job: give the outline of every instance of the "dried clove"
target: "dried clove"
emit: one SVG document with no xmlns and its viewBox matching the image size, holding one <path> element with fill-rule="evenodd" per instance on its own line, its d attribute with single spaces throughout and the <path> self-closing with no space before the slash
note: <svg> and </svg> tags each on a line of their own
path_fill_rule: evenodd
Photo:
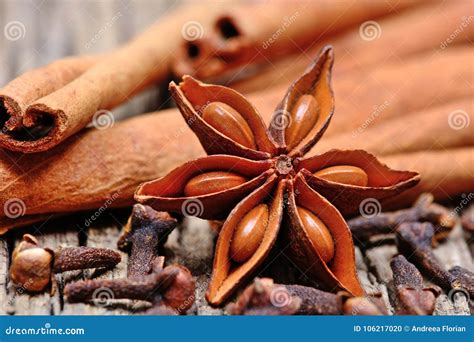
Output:
<svg viewBox="0 0 474 342">
<path fill-rule="evenodd" d="M 372 217 L 366 217 L 362 216 L 354 218 L 348 221 L 348 224 L 352 233 L 356 240 L 365 241 L 375 235 L 380 235 L 394 233 L 397 226 L 402 223 L 407 222 L 429 222 L 433 224 L 435 228 L 435 237 L 437 241 L 444 239 L 452 230 L 456 224 L 456 220 L 449 209 L 443 206 L 433 202 L 434 198 L 431 193 L 422 193 L 414 203 L 413 207 L 392 212 L 384 212 Z"/>
<path fill-rule="evenodd" d="M 139 204 L 135 204 L 132 209 L 132 213 L 124 230 L 117 244 L 119 249 L 130 253 L 127 273 L 128 277 L 142 276 L 151 272 L 152 262 L 158 253 L 158 248 L 165 243 L 168 236 L 177 225 L 176 219 L 172 218 L 168 213 L 155 211 L 151 207 Z"/>
<path fill-rule="evenodd" d="M 348 293 L 340 292 L 336 294 L 319 290 L 314 288 L 298 285 L 286 285 L 274 284 L 273 280 L 269 278 L 255 278 L 254 282 L 245 289 L 237 299 L 235 303 L 230 303 L 225 310 L 230 314 L 235 315 L 338 315 L 342 314 L 351 315 L 375 315 L 386 314 L 386 310 L 384 305 L 378 297 L 351 297 Z"/>
<path fill-rule="evenodd" d="M 44 290 L 51 282 L 53 273 L 60 273 L 66 271 L 93 268 L 109 268 L 113 267 L 121 261 L 121 257 L 119 253 L 110 249 L 103 248 L 83 247 L 63 247 L 54 251 L 48 248 L 41 247 L 35 237 L 29 234 L 24 234 L 22 240 L 12 253 L 12 263 L 10 269 L 10 277 L 12 281 L 16 286 L 23 287 L 28 291 L 33 292 L 39 292 Z"/>
<path fill-rule="evenodd" d="M 342 314 L 347 315 L 387 315 L 388 313 L 385 305 L 381 297 L 381 294 L 372 295 L 369 297 L 348 297 L 347 294 L 343 294 L 340 300 L 342 303 Z"/>
<path fill-rule="evenodd" d="M 122 279 L 100 279 L 79 281 L 65 286 L 65 292 L 68 302 L 72 303 L 94 301 L 98 299 L 101 289 L 106 289 L 111 299 L 117 299 L 122 298 L 148 301 L 154 306 L 146 313 L 152 313 L 156 314 L 160 313 L 169 312 L 163 306 L 173 309 L 175 313 L 183 314 L 190 308 L 194 302 L 195 281 L 187 268 L 177 265 L 172 265 L 164 268 L 158 267 L 153 267 L 151 274 Z M 162 261 L 158 261 L 157 264 L 162 264 Z"/>
<path fill-rule="evenodd" d="M 392 270 L 395 289 L 396 301 L 396 313 L 400 315 L 432 315 L 435 308 L 436 299 L 441 292 L 439 288 L 434 286 L 428 287 L 423 287 L 423 280 L 422 276 L 416 267 L 412 263 L 408 262 L 403 255 L 398 255 L 393 258 L 390 264 Z"/>
<path fill-rule="evenodd" d="M 474 294 L 474 282 L 468 282 L 470 275 L 462 268 L 456 268 L 453 273 L 446 271 L 433 252 L 431 243 L 434 233 L 434 229 L 432 223 L 403 223 L 397 229 L 397 243 L 399 251 L 410 261 L 414 263 L 428 279 L 448 292 L 452 289 L 466 291 L 472 297 Z"/>
<path fill-rule="evenodd" d="M 91 301 L 95 303 L 98 299 L 101 289 L 106 289 L 109 299 L 115 299 L 122 298 L 136 300 L 142 300 L 150 302 L 152 306 L 145 314 L 161 315 L 178 314 L 183 314 L 194 304 L 195 281 L 187 268 L 179 265 L 164 267 L 164 257 L 157 256 L 159 247 L 165 243 L 168 235 L 177 226 L 177 221 L 165 212 L 158 212 L 148 206 L 137 204 L 133 208 L 132 212 L 124 231 L 118 242 L 119 249 L 130 252 L 127 274 L 128 278 L 107 280 L 98 279 L 76 282 L 66 286 L 65 293 L 68 301 L 72 303 Z"/>
</svg>

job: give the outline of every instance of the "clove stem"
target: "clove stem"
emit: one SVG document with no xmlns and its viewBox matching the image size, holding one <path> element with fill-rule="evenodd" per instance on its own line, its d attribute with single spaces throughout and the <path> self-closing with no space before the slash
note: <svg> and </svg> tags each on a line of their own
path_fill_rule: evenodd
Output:
<svg viewBox="0 0 474 342">
<path fill-rule="evenodd" d="M 474 296 L 474 283 L 466 281 L 467 276 L 464 271 L 456 275 L 445 270 L 441 263 L 432 251 L 431 243 L 434 232 L 433 224 L 427 223 L 403 223 L 397 229 L 397 243 L 399 251 L 410 261 L 417 265 L 429 280 L 440 286 L 442 288 L 447 291 L 461 288 L 468 292 L 470 296 Z"/>
<path fill-rule="evenodd" d="M 99 279 L 79 281 L 66 286 L 65 293 L 69 302 L 72 303 L 83 302 L 96 300 L 98 295 L 100 295 L 100 290 L 105 288 L 113 299 L 123 298 L 148 301 L 156 304 L 161 293 L 169 287 L 178 275 L 178 270 L 169 267 L 162 272 L 140 277 L 117 279 Z"/>
<path fill-rule="evenodd" d="M 121 257 L 119 253 L 113 250 L 105 248 L 99 248 L 87 247 L 81 246 L 83 247 L 63 247 L 54 252 L 54 258 L 53 271 L 56 273 L 73 270 L 92 268 L 111 268 L 118 264 L 121 260 Z"/>
<path fill-rule="evenodd" d="M 402 223 L 407 222 L 430 222 L 436 227 L 436 239 L 442 239 L 454 228 L 456 221 L 449 209 L 433 202 L 434 198 L 432 194 L 428 193 L 422 193 L 411 208 L 390 212 L 383 212 L 373 217 L 365 217 L 361 216 L 347 221 L 353 235 L 358 240 L 364 241 L 375 235 L 389 234 L 394 233 L 397 226 Z"/>
<path fill-rule="evenodd" d="M 347 293 L 341 292 L 336 294 L 319 290 L 314 288 L 298 285 L 286 285 L 274 284 L 273 280 L 269 278 L 256 278 L 253 283 L 246 288 L 238 298 L 236 302 L 232 303 L 227 306 L 227 312 L 234 315 L 338 315 L 342 314 L 351 315 L 375 315 L 386 314 L 386 310 L 384 305 L 379 298 L 373 297 L 351 297 Z"/>
</svg>

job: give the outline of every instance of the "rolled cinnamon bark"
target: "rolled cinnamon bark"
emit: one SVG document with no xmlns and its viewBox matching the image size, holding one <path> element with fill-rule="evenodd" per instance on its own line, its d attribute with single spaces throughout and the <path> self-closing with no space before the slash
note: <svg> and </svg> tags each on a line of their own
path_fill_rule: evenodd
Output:
<svg viewBox="0 0 474 342">
<path fill-rule="evenodd" d="M 406 0 L 389 3 L 388 2 L 364 0 L 350 3 L 342 1 L 323 0 L 317 1 L 299 0 L 290 2 L 280 1 L 270 4 L 264 3 L 230 9 L 217 18 L 211 30 L 205 32 L 201 38 L 190 42 L 184 42 L 173 64 L 173 70 L 178 75 L 189 74 L 201 79 L 214 82 L 219 81 L 226 77 L 236 77 L 236 69 L 245 65 L 248 72 L 248 67 L 265 61 L 273 61 L 277 58 L 295 51 L 299 53 L 305 50 L 316 41 L 356 24 L 390 13 L 396 13 L 403 9 L 426 2 L 418 0 Z"/>
<path fill-rule="evenodd" d="M 395 198 L 384 203 L 383 209 L 391 209 L 408 205 L 414 201 L 422 192 L 432 192 L 436 200 L 441 200 L 450 199 L 460 194 L 467 194 L 474 191 L 474 148 L 471 146 L 462 148 L 432 151 L 421 151 L 412 153 L 392 155 L 381 157 L 382 161 L 391 167 L 396 168 L 403 167 L 408 170 L 415 169 L 421 174 L 421 180 L 418 185 L 403 193 Z"/>
<path fill-rule="evenodd" d="M 204 154 L 199 143 L 176 110 L 172 109 L 156 114 L 150 114 L 127 120 L 105 130 L 91 129 L 80 133 L 53 149 L 39 154 L 25 155 L 0 149 L 0 208 L 0 234 L 30 216 L 51 213 L 61 213 L 105 207 L 119 207 L 131 204 L 135 187 L 144 181 L 160 177 L 176 166 Z M 276 105 L 283 95 L 283 91 L 277 89 L 267 93 L 255 94 L 249 97 L 250 103 L 260 103 L 258 107 L 267 123 Z M 447 178 L 446 182 L 459 182 L 449 175 L 455 175 L 450 168 L 458 167 L 457 163 L 450 163 L 443 159 L 435 159 L 429 162 L 424 160 L 420 170 L 429 166 L 442 172 Z M 452 87 L 458 87 L 457 92 L 461 94 L 466 91 L 463 87 L 468 88 L 464 84 L 450 83 L 444 72 L 451 69 L 451 65 L 447 65 L 430 79 L 431 83 L 423 83 L 427 80 L 417 81 L 418 86 L 425 84 L 439 90 L 437 80 L 444 80 Z M 384 90 L 390 89 L 397 94 L 390 104 L 396 103 L 401 114 L 405 114 L 402 106 L 407 103 L 405 97 L 399 100 L 398 96 L 407 96 L 408 92 L 401 88 L 399 83 L 387 76 L 388 81 Z M 359 108 L 352 106 L 346 106 L 347 111 L 339 112 L 345 128 L 345 120 L 354 120 L 360 116 Z M 374 81 L 372 91 L 361 95 L 359 103 L 366 102 L 367 108 L 377 89 Z M 439 195 L 449 195 L 464 191 L 448 183 L 446 192 L 438 191 Z M 354 78 L 352 88 L 347 87 L 347 93 L 340 92 L 337 96 L 344 98 L 349 97 L 353 88 L 357 87 L 359 80 Z M 390 167 L 419 169 L 417 165 L 393 165 L 389 162 Z M 430 97 L 417 93 L 414 97 L 421 101 L 429 101 Z M 455 97 L 448 89 L 438 95 L 442 98 L 446 94 Z M 414 75 L 417 79 L 426 72 L 421 71 Z M 406 74 L 405 68 L 399 68 L 397 73 Z M 434 91 L 426 89 L 426 93 L 433 97 Z M 13 211 L 8 209 L 11 204 L 20 204 L 12 207 Z M 468 78 L 471 73 L 465 73 L 463 77 Z M 468 163 L 464 157 L 460 162 Z M 410 87 L 411 95 L 416 93 Z M 455 64 L 462 70 L 463 65 Z M 17 211 L 16 207 L 20 208 L 19 216 Z M 412 198 L 405 203 L 412 203 Z M 338 118 L 337 112 L 334 119 Z M 453 75 L 452 71 L 447 75 Z"/>
<path fill-rule="evenodd" d="M 144 181 L 160 177 L 176 166 L 204 154 L 199 142 L 175 110 L 169 110 L 158 114 L 154 113 L 127 120 L 105 130 L 89 130 L 83 132 L 52 150 L 40 154 L 26 155 L 0 150 L 0 205 L 4 210 L 0 212 L 0 235 L 15 226 L 23 225 L 46 218 L 44 214 L 64 213 L 99 208 L 108 208 L 126 206 L 133 203 L 133 194 L 137 185 Z M 474 186 L 472 174 L 473 166 L 473 148 L 431 151 L 383 157 L 389 167 L 419 170 L 422 176 L 422 184 L 398 201 L 397 206 L 409 205 L 418 194 L 425 191 L 432 191 L 440 199 L 467 191 L 472 191 Z"/>
<path fill-rule="evenodd" d="M 374 23 L 363 26 L 354 28 L 337 36 L 333 36 L 317 42 L 305 53 L 287 56 L 263 68 L 256 74 L 246 78 L 232 81 L 229 85 L 239 91 L 247 93 L 283 83 L 289 83 L 295 74 L 300 74 L 317 54 L 321 47 L 329 43 L 333 45 L 335 53 L 338 59 L 334 69 L 334 76 L 342 75 L 351 70 L 381 66 L 391 62 L 403 60 L 422 52 L 431 52 L 437 54 L 443 54 L 449 47 L 471 42 L 474 38 L 474 25 L 470 25 L 468 14 L 472 12 L 470 2 L 461 0 L 438 3 L 414 8 L 399 14 L 382 18 Z"/>
<path fill-rule="evenodd" d="M 28 153 L 44 151 L 56 145 L 88 124 L 97 111 L 111 109 L 127 100 L 133 95 L 152 83 L 165 79 L 170 72 L 172 60 L 179 41 L 183 38 L 183 29 L 186 23 L 197 20 L 207 28 L 209 19 L 213 21 L 223 6 L 191 6 L 182 8 L 160 19 L 157 23 L 128 43 L 102 58 L 94 57 L 80 57 L 62 60 L 43 68 L 28 72 L 8 84 L 0 90 L 0 146 L 10 150 Z"/>
<path fill-rule="evenodd" d="M 469 84 L 469 80 L 474 78 L 474 70 L 471 65 L 474 48 L 470 47 L 457 47 L 439 55 L 433 56 L 418 55 L 405 62 L 393 63 L 371 70 L 354 71 L 333 78 L 333 87 L 336 98 L 335 114 L 324 138 L 343 132 L 352 132 L 363 128 L 369 123 L 379 122 L 392 117 L 399 117 L 440 105 L 459 99 L 472 98 L 472 88 Z M 283 85 L 266 91 L 266 96 L 257 97 L 253 102 L 257 108 L 264 108 L 266 103 L 277 103 L 288 86 Z M 261 110 L 264 115 L 267 113 Z"/>
<path fill-rule="evenodd" d="M 474 135 L 469 123 L 474 122 L 473 99 L 467 98 L 460 101 L 456 100 L 441 106 L 433 107 L 410 115 L 382 120 L 368 121 L 364 125 L 353 131 L 345 132 L 322 138 L 309 154 L 321 153 L 332 148 L 341 149 L 350 149 L 354 147 L 379 155 L 412 152 L 423 150 L 435 150 L 469 146 L 474 146 Z"/>
</svg>

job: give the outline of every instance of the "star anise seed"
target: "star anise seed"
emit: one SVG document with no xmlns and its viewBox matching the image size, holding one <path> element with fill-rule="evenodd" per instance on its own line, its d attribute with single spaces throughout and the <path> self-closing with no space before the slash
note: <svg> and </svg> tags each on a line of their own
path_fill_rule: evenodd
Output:
<svg viewBox="0 0 474 342">
<path fill-rule="evenodd" d="M 357 277 L 352 236 L 342 215 L 356 212 L 362 200 L 369 198 L 380 200 L 397 194 L 418 183 L 420 176 L 415 172 L 393 170 L 382 164 L 373 156 L 361 150 L 349 151 L 334 150 L 306 159 L 302 158 L 318 141 L 328 126 L 334 110 L 334 98 L 330 83 L 334 55 L 331 47 L 324 47 L 317 59 L 298 80 L 292 84 L 282 101 L 275 111 L 268 129 L 257 111 L 242 95 L 231 89 L 221 86 L 204 84 L 186 75 L 178 86 L 171 82 L 170 90 L 183 116 L 200 141 L 209 156 L 188 162 L 161 178 L 141 185 L 136 192 L 136 200 L 151 206 L 157 210 L 182 213 L 190 202 L 201 207 L 194 211 L 199 217 L 212 220 L 226 218 L 219 234 L 215 252 L 213 271 L 207 294 L 208 301 L 215 306 L 221 304 L 255 272 L 269 254 L 278 239 L 282 250 L 289 253 L 297 267 L 322 287 L 330 291 L 345 291 L 360 297 L 364 292 Z"/>
</svg>

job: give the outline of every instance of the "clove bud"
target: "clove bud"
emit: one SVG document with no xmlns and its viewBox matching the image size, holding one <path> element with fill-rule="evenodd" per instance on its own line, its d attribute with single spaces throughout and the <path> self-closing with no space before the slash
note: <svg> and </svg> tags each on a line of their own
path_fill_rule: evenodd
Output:
<svg viewBox="0 0 474 342">
<path fill-rule="evenodd" d="M 12 253 L 12 263 L 10 269 L 10 277 L 13 283 L 19 287 L 24 287 L 27 291 L 34 292 L 39 292 L 44 290 L 51 282 L 53 273 L 60 273 L 66 271 L 93 268 L 109 268 L 113 267 L 120 262 L 121 258 L 120 254 L 110 249 L 86 247 L 62 247 L 55 251 L 40 246 L 37 239 L 33 236 L 29 234 L 25 234 L 22 240 Z"/>
<path fill-rule="evenodd" d="M 392 259 L 390 264 L 393 274 L 396 298 L 396 313 L 400 315 L 432 315 L 435 308 L 436 299 L 441 292 L 439 288 L 434 286 L 428 287 L 423 287 L 423 278 L 418 270 L 414 265 L 407 261 L 403 255 L 398 255 Z"/>
<path fill-rule="evenodd" d="M 397 229 L 397 243 L 399 251 L 410 261 L 414 263 L 430 280 L 448 292 L 452 289 L 460 289 L 467 292 L 471 297 L 474 296 L 474 282 L 468 280 L 473 278 L 469 271 L 458 267 L 452 273 L 445 270 L 441 263 L 432 251 L 431 243 L 434 233 L 434 229 L 432 223 L 403 223 Z"/>
<path fill-rule="evenodd" d="M 124 299 L 143 300 L 152 303 L 152 311 L 148 312 L 157 314 L 161 309 L 156 309 L 164 306 L 173 309 L 176 313 L 183 314 L 194 304 L 195 282 L 191 274 L 187 268 L 177 265 L 174 265 L 163 268 L 154 266 L 151 274 L 122 279 L 97 279 L 80 281 L 66 285 L 64 292 L 68 302 L 72 303 L 93 301 L 97 299 L 95 297 L 101 288 L 106 288 L 113 299 L 126 298 Z M 158 260 L 159 265 L 163 264 Z M 160 260 L 160 256 L 156 259 Z"/>
<path fill-rule="evenodd" d="M 362 216 L 351 219 L 347 222 L 353 235 L 357 240 L 364 241 L 375 235 L 380 235 L 394 233 L 398 225 L 407 222 L 429 222 L 433 224 L 435 228 L 435 237 L 436 241 L 442 240 L 450 233 L 456 224 L 456 220 L 449 209 L 433 202 L 434 198 L 432 194 L 428 193 L 422 193 L 414 203 L 413 207 L 392 212 L 384 212 L 372 217 L 366 217 Z"/>
</svg>

